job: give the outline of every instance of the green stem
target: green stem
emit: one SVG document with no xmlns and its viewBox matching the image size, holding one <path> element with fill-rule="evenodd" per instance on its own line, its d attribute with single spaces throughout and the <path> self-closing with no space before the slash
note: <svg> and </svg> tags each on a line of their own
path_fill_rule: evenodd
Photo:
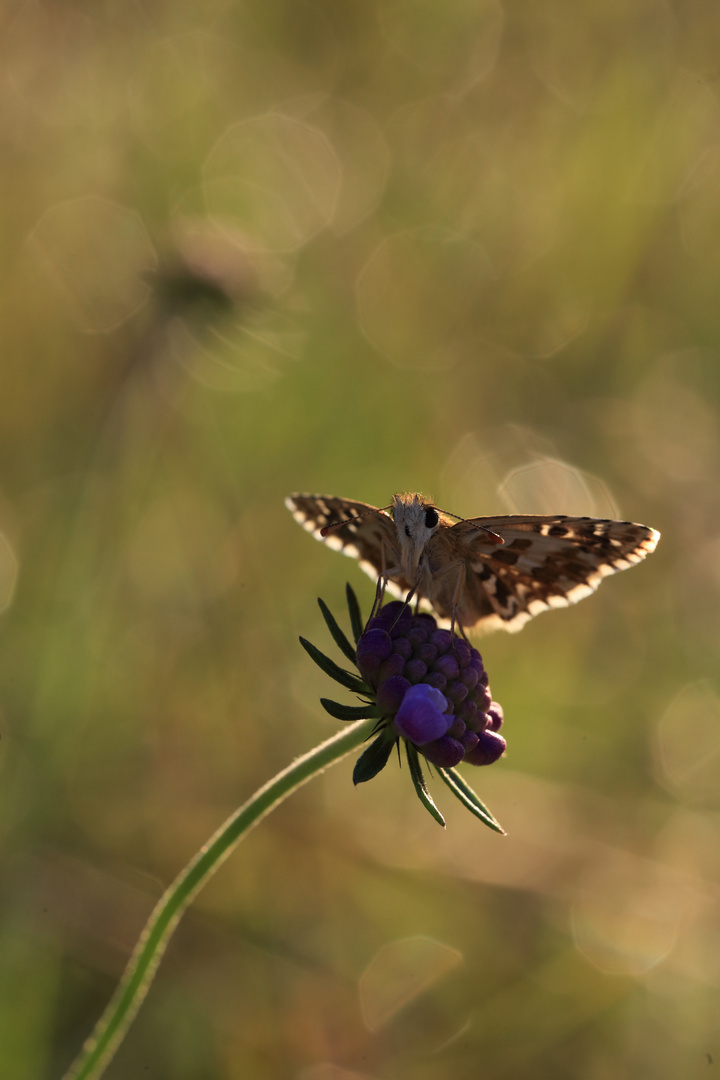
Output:
<svg viewBox="0 0 720 1080">
<path fill-rule="evenodd" d="M 361 745 L 373 731 L 376 721 L 372 719 L 358 721 L 297 760 L 261 788 L 223 824 L 194 857 L 161 897 L 147 922 L 116 991 L 77 1058 L 62 1080 L 93 1080 L 100 1076 L 126 1033 L 151 983 L 167 944 L 185 909 L 246 833 L 290 794 L 317 774 Z"/>
</svg>

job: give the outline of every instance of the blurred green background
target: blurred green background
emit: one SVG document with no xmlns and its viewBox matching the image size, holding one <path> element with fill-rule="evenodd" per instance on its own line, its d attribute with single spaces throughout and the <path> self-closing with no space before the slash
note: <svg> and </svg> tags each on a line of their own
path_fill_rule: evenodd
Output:
<svg viewBox="0 0 720 1080">
<path fill-rule="evenodd" d="M 157 896 L 218 824 L 266 779 L 337 728 L 317 702 L 332 687 L 298 647 L 299 632 L 336 656 L 315 604 L 321 594 L 340 617 L 348 579 L 368 611 L 374 587 L 354 565 L 304 535 L 282 505 L 290 490 L 325 492 L 385 505 L 396 490 L 423 490 L 453 513 L 566 512 L 640 520 L 664 533 L 656 555 L 575 608 L 540 616 L 517 636 L 493 636 L 480 643 L 494 693 L 506 710 L 507 758 L 468 777 L 509 832 L 494 836 L 434 784 L 447 832 L 432 822 L 395 766 L 355 791 L 348 759 L 292 798 L 247 839 L 188 912 L 108 1077 L 162 1080 L 355 1080 L 696 1078 L 720 1066 L 720 702 L 716 672 L 720 623 L 720 97 L 720 14 L 712 0 L 500 4 L 499 0 L 319 2 L 10 3 L 0 13 L 2 333 L 0 516 L 1 686 L 0 1075 L 18 1080 L 60 1077 L 103 1008 Z"/>
</svg>

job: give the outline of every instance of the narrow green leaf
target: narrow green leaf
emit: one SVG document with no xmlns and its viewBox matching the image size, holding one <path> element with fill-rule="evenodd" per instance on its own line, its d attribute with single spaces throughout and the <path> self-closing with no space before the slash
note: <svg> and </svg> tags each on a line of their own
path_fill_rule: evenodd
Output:
<svg viewBox="0 0 720 1080">
<path fill-rule="evenodd" d="M 341 668 L 334 662 L 308 641 L 300 636 L 299 641 L 307 653 L 324 672 L 345 687 L 358 693 L 368 695 L 371 691 L 360 678 Z"/>
<path fill-rule="evenodd" d="M 420 764 L 417 750 L 413 744 L 406 742 L 406 750 L 409 768 L 418 798 L 431 815 L 444 829 L 445 821 L 431 797 L 426 785 Z"/>
<path fill-rule="evenodd" d="M 367 748 L 358 759 L 355 765 L 353 773 L 353 781 L 355 785 L 370 780 L 380 772 L 386 765 L 396 741 L 396 737 L 388 735 L 388 731 L 383 731 Z"/>
<path fill-rule="evenodd" d="M 458 772 L 456 768 L 450 768 L 445 770 L 452 779 L 457 785 L 466 797 L 467 797 L 484 813 L 498 825 L 499 824 L 487 806 L 482 801 L 474 790 L 468 783 L 461 773 Z"/>
<path fill-rule="evenodd" d="M 320 702 L 324 709 L 333 717 L 345 721 L 353 721 L 361 719 L 379 718 L 381 714 L 374 705 L 370 704 L 359 706 L 351 706 L 335 702 L 329 699 L 321 698 Z"/>
<path fill-rule="evenodd" d="M 363 632 L 364 626 L 358 601 L 355 593 L 348 582 L 346 585 L 346 595 L 351 626 L 354 639 L 356 644 Z"/>
<path fill-rule="evenodd" d="M 318 598 L 318 603 L 328 628 L 335 642 L 348 660 L 353 664 L 356 664 L 356 654 L 354 649 L 350 643 L 327 606 L 321 598 Z"/>
<path fill-rule="evenodd" d="M 448 769 L 436 767 L 438 773 L 453 793 L 466 808 L 490 828 L 502 835 L 507 835 L 500 825 L 489 810 L 482 802 L 473 790 L 454 768 Z"/>
</svg>

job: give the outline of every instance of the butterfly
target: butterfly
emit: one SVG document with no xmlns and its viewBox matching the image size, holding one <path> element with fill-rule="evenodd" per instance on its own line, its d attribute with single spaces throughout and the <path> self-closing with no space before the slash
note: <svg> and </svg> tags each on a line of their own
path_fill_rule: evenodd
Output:
<svg viewBox="0 0 720 1080">
<path fill-rule="evenodd" d="M 325 495 L 294 493 L 284 501 L 296 520 L 308 531 L 334 549 L 357 559 L 361 568 L 378 582 L 377 602 L 385 588 L 397 597 L 417 599 L 421 607 L 434 611 L 446 625 L 486 632 L 501 628 L 515 633 L 541 611 L 567 606 L 595 592 L 603 578 L 638 563 L 654 550 L 661 534 L 642 524 L 589 517 L 508 515 L 457 520 L 420 493 L 397 493 L 387 508 L 377 508 L 364 502 Z"/>
</svg>

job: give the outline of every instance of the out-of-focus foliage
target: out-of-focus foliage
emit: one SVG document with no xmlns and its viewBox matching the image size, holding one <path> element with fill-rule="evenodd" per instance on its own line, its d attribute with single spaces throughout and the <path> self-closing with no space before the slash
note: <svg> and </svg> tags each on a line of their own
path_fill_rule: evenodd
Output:
<svg viewBox="0 0 720 1080">
<path fill-rule="evenodd" d="M 136 1024 L 107 1076 L 180 1080 L 324 1080 L 702 1077 L 720 1060 L 720 685 L 716 677 L 720 636 L 720 127 L 718 5 L 710 0 L 620 3 L 381 0 L 377 3 L 284 2 L 62 3 L 9 0 L 0 13 L 2 392 L 0 396 L 0 715 L 2 874 L 0 888 L 0 1075 L 34 1080 L 59 1076 L 101 1011 L 157 895 L 220 821 L 263 781 L 334 729 L 317 702 L 323 679 L 296 644 L 298 632 L 324 644 L 317 594 L 339 609 L 347 576 L 370 604 L 373 588 L 353 565 L 303 535 L 282 505 L 292 489 L 333 493 L 384 505 L 396 490 L 422 489 L 455 514 L 551 511 L 632 518 L 663 531 L 657 554 L 574 609 L 540 616 L 518 636 L 487 638 L 482 654 L 506 716 L 507 758 L 470 778 L 510 834 L 500 839 L 446 799 L 447 833 L 429 819 L 395 769 L 353 791 L 348 761 L 293 798 L 247 840 L 188 913 Z"/>
</svg>

